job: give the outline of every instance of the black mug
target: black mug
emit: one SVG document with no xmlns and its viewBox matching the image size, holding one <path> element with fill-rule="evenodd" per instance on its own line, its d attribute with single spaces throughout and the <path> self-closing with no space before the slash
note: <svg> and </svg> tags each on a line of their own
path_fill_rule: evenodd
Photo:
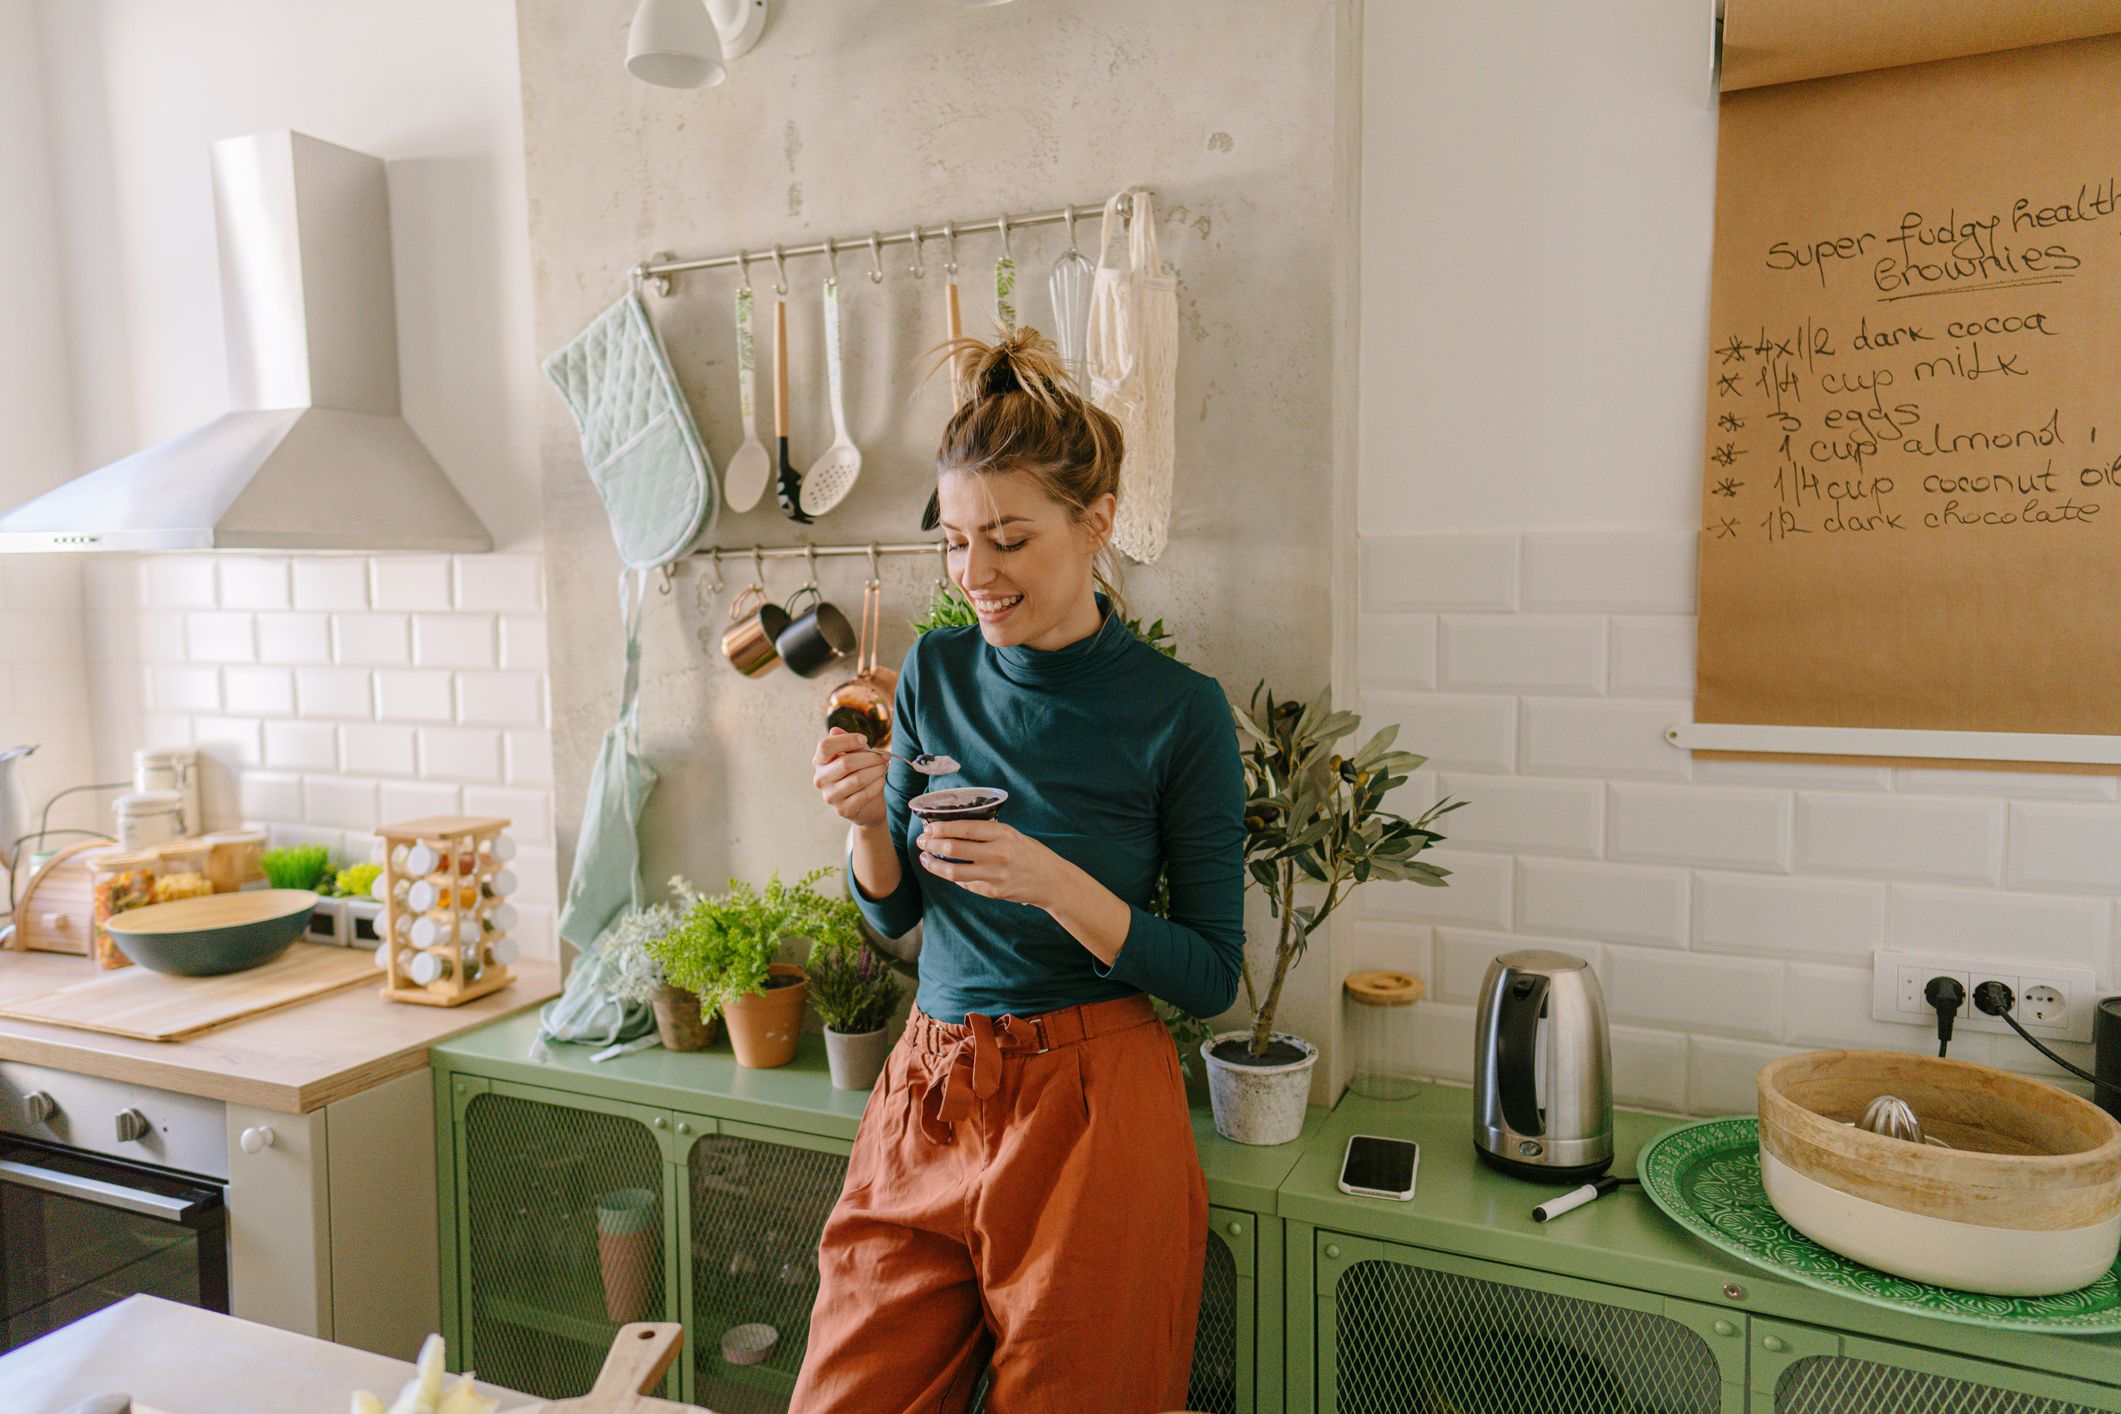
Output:
<svg viewBox="0 0 2121 1414">
<path fill-rule="evenodd" d="M 852 656 L 856 649 L 857 637 L 853 627 L 842 611 L 824 600 L 815 585 L 806 585 L 789 598 L 787 606 L 791 621 L 775 636 L 778 655 L 788 668 L 805 678 L 815 676 L 837 663 Z M 797 606 L 806 594 L 810 597 L 808 610 L 798 614 Z"/>
</svg>

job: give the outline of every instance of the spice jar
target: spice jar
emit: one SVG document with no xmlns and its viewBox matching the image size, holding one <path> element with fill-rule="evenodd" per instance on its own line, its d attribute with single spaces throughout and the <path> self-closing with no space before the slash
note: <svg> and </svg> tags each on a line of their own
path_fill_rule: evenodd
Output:
<svg viewBox="0 0 2121 1414">
<path fill-rule="evenodd" d="M 205 896 L 215 891 L 208 872 L 212 846 L 203 840 L 191 840 L 162 846 L 157 852 L 156 875 L 153 889 L 154 901 L 158 903 Z"/>
<path fill-rule="evenodd" d="M 1344 981 L 1345 1021 L 1354 1065 L 1348 1088 L 1357 1095 L 1384 1100 L 1408 1099 L 1421 1087 L 1416 1072 L 1414 1003 L 1425 994 L 1425 982 L 1409 973 L 1385 970 L 1351 972 Z"/>
<path fill-rule="evenodd" d="M 89 858 L 92 889 L 92 954 L 98 968 L 114 969 L 132 965 L 103 925 L 115 914 L 154 903 L 157 859 L 153 853 L 117 849 L 100 851 Z"/>
<path fill-rule="evenodd" d="M 266 847 L 267 837 L 263 831 L 227 831 L 205 836 L 202 842 L 209 847 L 207 873 L 215 892 L 222 893 L 268 888 L 269 881 L 262 866 L 262 855 Z"/>
</svg>

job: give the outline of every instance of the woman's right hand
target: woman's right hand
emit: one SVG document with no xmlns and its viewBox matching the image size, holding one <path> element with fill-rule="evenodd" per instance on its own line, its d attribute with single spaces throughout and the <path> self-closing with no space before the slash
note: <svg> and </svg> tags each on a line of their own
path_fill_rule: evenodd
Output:
<svg viewBox="0 0 2121 1414">
<path fill-rule="evenodd" d="M 834 727 L 822 738 L 815 754 L 813 782 L 827 804 L 842 818 L 861 828 L 883 828 L 888 824 L 884 792 L 889 757 L 875 750 L 863 735 Z"/>
</svg>

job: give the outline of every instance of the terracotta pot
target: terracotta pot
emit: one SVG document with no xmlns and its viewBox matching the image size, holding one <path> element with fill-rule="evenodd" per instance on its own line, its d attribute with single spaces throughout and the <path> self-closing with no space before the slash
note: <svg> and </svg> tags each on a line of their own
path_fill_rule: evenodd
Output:
<svg viewBox="0 0 2121 1414">
<path fill-rule="evenodd" d="M 697 1051 L 712 1045 L 716 1034 L 716 1018 L 702 1016 L 700 1000 L 696 993 L 666 984 L 660 988 L 652 1001 L 660 1043 L 665 1049 L 673 1051 Z"/>
<path fill-rule="evenodd" d="M 839 1089 L 860 1090 L 872 1088 L 882 1071 L 891 1051 L 892 1044 L 887 1026 L 863 1033 L 841 1032 L 826 1028 L 825 1037 L 832 1085 Z"/>
<path fill-rule="evenodd" d="M 752 1068 L 772 1068 L 787 1064 L 794 1058 L 808 992 L 807 973 L 793 964 L 777 963 L 770 965 L 769 976 L 794 979 L 788 983 L 729 1000 L 722 1015 L 739 1065 Z"/>
</svg>

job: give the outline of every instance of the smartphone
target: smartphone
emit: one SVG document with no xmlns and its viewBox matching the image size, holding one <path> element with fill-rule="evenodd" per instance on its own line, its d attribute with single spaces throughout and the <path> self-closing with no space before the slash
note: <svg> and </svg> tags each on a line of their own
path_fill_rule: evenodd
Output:
<svg viewBox="0 0 2121 1414">
<path fill-rule="evenodd" d="M 1419 1151 L 1417 1143 L 1408 1140 L 1358 1134 L 1349 1139 L 1338 1184 L 1339 1190 L 1355 1195 L 1410 1200 L 1415 1190 Z"/>
</svg>

